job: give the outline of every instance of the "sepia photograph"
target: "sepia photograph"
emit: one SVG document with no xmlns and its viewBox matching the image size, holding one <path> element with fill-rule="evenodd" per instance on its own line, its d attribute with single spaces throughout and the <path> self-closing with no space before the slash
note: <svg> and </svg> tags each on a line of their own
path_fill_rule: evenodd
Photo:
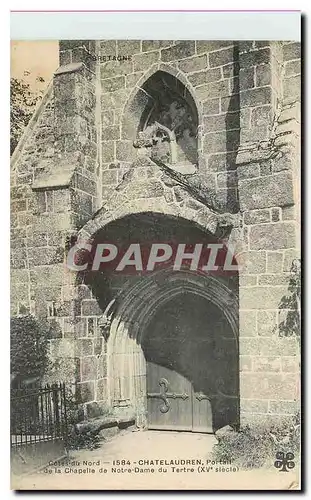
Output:
<svg viewBox="0 0 311 500">
<path fill-rule="evenodd" d="M 201 39 L 89 39 L 11 40 L 10 106 L 11 194 L 11 420 L 11 489 L 24 490 L 300 490 L 301 443 L 300 334 L 301 329 L 300 182 L 301 160 L 300 145 L 301 39 L 207 39 Z"/>
</svg>

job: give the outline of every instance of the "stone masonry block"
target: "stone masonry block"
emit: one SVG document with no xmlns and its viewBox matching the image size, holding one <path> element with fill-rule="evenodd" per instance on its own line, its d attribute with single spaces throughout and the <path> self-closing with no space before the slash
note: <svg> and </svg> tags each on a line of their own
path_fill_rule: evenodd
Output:
<svg viewBox="0 0 311 500">
<path fill-rule="evenodd" d="M 255 127 L 266 126 L 272 121 L 273 117 L 272 106 L 268 105 L 264 105 L 266 106 L 260 106 L 253 109 L 252 110 L 251 114 L 251 118 L 250 125 L 251 123 L 251 128 Z"/>
<path fill-rule="evenodd" d="M 97 378 L 107 377 L 107 356 L 105 355 L 103 356 L 98 356 L 97 359 Z"/>
<path fill-rule="evenodd" d="M 240 54 L 239 59 L 240 67 L 243 68 L 247 68 L 251 66 L 255 66 L 269 63 L 271 58 L 271 52 L 270 48 L 264 48 L 262 49 L 254 50 Z"/>
<path fill-rule="evenodd" d="M 103 185 L 117 185 L 118 181 L 118 174 L 117 169 L 112 169 L 114 170 L 104 170 L 102 174 L 102 181 Z"/>
<path fill-rule="evenodd" d="M 261 64 L 263 65 L 256 66 L 255 69 L 255 86 L 258 87 L 262 87 L 268 85 L 270 85 L 272 81 L 272 71 L 271 64 Z"/>
<path fill-rule="evenodd" d="M 78 338 L 80 339 L 75 339 L 74 344 L 75 352 L 75 356 L 78 357 L 90 356 L 94 354 L 93 349 L 93 339 L 89 338 Z"/>
<path fill-rule="evenodd" d="M 253 88 L 255 85 L 255 69 L 252 67 L 248 67 L 246 68 L 242 68 L 239 73 L 239 84 L 240 90 L 245 90 Z"/>
<path fill-rule="evenodd" d="M 276 250 L 290 248 L 294 248 L 296 245 L 296 228 L 294 223 L 290 222 L 281 222 L 283 223 L 265 224 L 250 227 L 249 239 L 250 249 L 253 250 Z"/>
<path fill-rule="evenodd" d="M 280 273 L 282 272 L 283 264 L 283 253 L 281 252 L 267 252 L 267 273 Z"/>
<path fill-rule="evenodd" d="M 247 399 L 243 399 L 243 397 L 240 401 L 240 408 L 241 412 L 254 413 L 267 413 L 268 409 L 268 401 L 263 400 Z"/>
<path fill-rule="evenodd" d="M 204 137 L 203 149 L 206 154 L 229 151 L 236 151 L 238 147 L 239 143 L 239 131 L 230 130 L 232 131 L 224 131 L 206 134 Z"/>
<path fill-rule="evenodd" d="M 281 370 L 281 358 L 279 357 L 272 357 L 254 356 L 253 359 L 253 371 L 256 372 L 280 372 Z"/>
<path fill-rule="evenodd" d="M 111 126 L 106 126 L 102 128 L 102 140 L 104 141 L 115 140 L 119 140 L 120 138 L 120 127 L 118 126 L 113 126 L 109 125 Z"/>
<path fill-rule="evenodd" d="M 243 143 L 252 142 L 250 143 L 264 141 L 268 140 L 270 136 L 270 132 L 268 127 L 267 125 L 263 125 L 263 126 L 254 127 L 254 128 L 247 130 L 245 130 L 245 129 L 241 131 L 241 141 L 242 145 Z"/>
<path fill-rule="evenodd" d="M 196 87 L 206 83 L 206 71 L 201 71 L 187 76 L 190 83 L 193 87 Z M 216 80 L 218 79 L 217 77 Z"/>
<path fill-rule="evenodd" d="M 138 182 L 133 185 L 129 186 L 129 189 L 134 199 L 141 198 L 148 198 L 159 197 L 163 196 L 164 192 L 164 188 L 162 184 L 160 182 L 156 181 L 152 180 L 154 181 Z"/>
<path fill-rule="evenodd" d="M 235 171 L 231 171 L 227 172 L 222 172 L 218 174 L 217 175 L 217 187 L 220 188 L 236 188 L 237 186 L 237 175 Z"/>
<path fill-rule="evenodd" d="M 251 51 L 255 46 L 255 41 L 251 40 L 243 40 L 239 41 L 239 53 L 242 54 L 242 53 Z"/>
<path fill-rule="evenodd" d="M 237 61 L 225 65 L 221 67 L 224 79 L 225 78 L 232 78 L 239 75 L 239 65 Z"/>
<path fill-rule="evenodd" d="M 80 48 L 84 47 L 88 50 L 90 50 L 90 41 L 88 40 L 60 40 L 59 43 L 59 47 L 61 51 L 74 49 L 76 48 Z"/>
<path fill-rule="evenodd" d="M 208 155 L 208 170 L 211 172 L 224 171 L 235 170 L 235 153 L 218 153 L 214 154 Z"/>
<path fill-rule="evenodd" d="M 196 92 L 198 97 L 201 101 L 205 101 L 207 99 L 229 96 L 230 94 L 229 80 L 222 80 L 220 81 L 208 83 L 201 85 L 196 88 Z"/>
<path fill-rule="evenodd" d="M 220 68 L 216 68 L 208 70 L 208 69 L 201 71 L 188 75 L 188 79 L 191 84 L 195 87 L 206 83 L 215 82 L 221 79 L 221 73 Z"/>
<path fill-rule="evenodd" d="M 119 161 L 132 161 L 136 159 L 137 155 L 135 148 L 133 146 L 133 142 L 131 141 L 127 141 L 123 140 L 121 141 L 117 141 L 116 144 L 116 159 Z"/>
<path fill-rule="evenodd" d="M 207 100 L 203 102 L 203 115 L 215 115 L 220 113 L 220 98 L 215 98 L 211 99 L 207 99 Z"/>
<path fill-rule="evenodd" d="M 95 397 L 95 383 L 94 381 L 91 381 L 87 382 L 77 383 L 77 396 L 78 400 L 82 403 L 94 401 Z"/>
<path fill-rule="evenodd" d="M 102 159 L 103 163 L 109 163 L 114 161 L 114 151 L 115 145 L 114 141 L 103 141 L 101 145 L 102 147 Z"/>
<path fill-rule="evenodd" d="M 297 356 L 283 356 L 281 360 L 282 367 L 282 371 L 284 372 L 293 373 L 299 373 L 299 357 Z"/>
<path fill-rule="evenodd" d="M 248 211 L 244 212 L 244 223 L 247 225 L 251 225 L 263 223 L 270 222 L 270 213 L 268 209 L 264 210 L 264 209 L 260 210 L 256 210 Z"/>
<path fill-rule="evenodd" d="M 234 58 L 234 46 L 227 48 L 219 50 L 212 52 L 210 52 L 208 56 L 209 58 L 209 64 L 211 68 L 214 67 L 222 66 L 233 62 Z"/>
<path fill-rule="evenodd" d="M 101 55 L 106 56 L 116 56 L 117 54 L 117 41 L 115 40 L 102 40 L 100 43 L 100 45 Z"/>
<path fill-rule="evenodd" d="M 97 377 L 97 360 L 96 356 L 88 356 L 81 359 L 81 367 L 82 381 L 88 381 L 95 380 Z"/>
<path fill-rule="evenodd" d="M 255 275 L 250 275 L 240 274 L 239 280 L 240 286 L 244 287 L 251 286 L 256 286 L 257 284 L 257 276 Z"/>
<path fill-rule="evenodd" d="M 240 111 L 240 95 L 238 94 L 234 94 L 227 97 L 221 97 L 221 112 L 229 112 Z"/>
<path fill-rule="evenodd" d="M 54 265 L 50 267 L 35 268 L 30 271 L 30 284 L 42 283 L 46 283 L 48 282 L 50 286 L 54 286 L 61 285 L 64 279 L 65 274 L 64 273 L 64 268 L 62 264 Z"/>
<path fill-rule="evenodd" d="M 270 47 L 271 45 L 271 41 L 265 40 L 255 40 L 254 43 L 254 48 L 263 49 L 261 48 Z"/>
<path fill-rule="evenodd" d="M 245 309 L 264 310 L 269 309 L 273 309 L 277 310 L 280 306 L 281 300 L 288 294 L 288 290 L 287 286 L 278 286 L 274 287 L 270 286 L 259 286 L 253 287 L 241 288 L 240 293 L 240 304 L 241 308 Z"/>
<path fill-rule="evenodd" d="M 28 283 L 29 278 L 28 271 L 29 270 L 21 269 L 12 269 L 10 275 L 11 273 L 11 277 L 12 283 Z"/>
<path fill-rule="evenodd" d="M 190 73 L 202 70 L 207 68 L 207 57 L 206 55 L 203 55 L 195 57 L 192 58 L 179 61 L 178 66 L 180 70 L 186 73 Z"/>
<path fill-rule="evenodd" d="M 201 40 L 196 42 L 197 53 L 199 54 L 202 53 L 211 52 L 223 49 L 228 47 L 233 46 L 233 41 L 223 40 L 208 40 L 210 41 L 205 40 Z"/>
<path fill-rule="evenodd" d="M 296 75 L 285 79 L 283 85 L 283 96 L 285 100 L 298 100 L 300 99 L 301 91 L 301 79 L 300 75 Z"/>
<path fill-rule="evenodd" d="M 269 310 L 265 311 L 257 311 L 257 328 L 258 336 L 267 337 L 271 337 L 274 333 L 275 335 L 277 324 L 277 311 Z"/>
<path fill-rule="evenodd" d="M 100 315 L 103 313 L 100 307 L 99 307 L 98 303 L 96 299 L 86 299 L 82 301 L 82 316 L 95 316 Z"/>
<path fill-rule="evenodd" d="M 171 46 L 174 44 L 173 40 L 143 40 L 142 43 L 142 52 L 146 52 L 162 48 Z"/>
<path fill-rule="evenodd" d="M 271 221 L 273 222 L 277 222 L 281 220 L 281 209 L 277 207 L 278 208 L 272 208 L 271 211 Z"/>
<path fill-rule="evenodd" d="M 239 317 L 239 332 L 241 337 L 252 337 L 257 335 L 256 326 L 256 311 L 251 311 L 247 310 L 247 311 L 240 310 Z"/>
<path fill-rule="evenodd" d="M 269 413 L 273 414 L 282 415 L 292 415 L 296 414 L 299 409 L 299 403 L 296 401 L 269 401 Z"/>
<path fill-rule="evenodd" d="M 163 62 L 167 62 L 172 61 L 178 59 L 184 59 L 191 56 L 195 54 L 195 42 L 193 41 L 183 41 L 169 48 L 161 50 L 161 58 Z"/>
<path fill-rule="evenodd" d="M 259 373 L 261 372 L 255 373 L 242 372 L 240 379 L 240 393 L 242 398 L 252 398 L 255 393 L 257 398 L 270 399 L 274 399 L 277 397 L 281 400 L 294 400 L 297 396 L 297 381 L 290 374 Z"/>
<path fill-rule="evenodd" d="M 144 71 L 154 64 L 159 61 L 160 57 L 160 53 L 159 51 L 156 51 L 152 52 L 148 52 L 133 56 L 134 70 L 134 72 L 140 71 Z"/>
<path fill-rule="evenodd" d="M 250 164 L 245 164 L 239 165 L 237 171 L 239 180 L 241 180 L 249 178 L 259 177 L 260 175 L 260 167 L 258 163 L 252 163 Z"/>
<path fill-rule="evenodd" d="M 136 72 L 126 75 L 126 87 L 129 88 L 133 88 L 143 75 L 144 74 L 143 71 L 139 71 L 137 72 Z"/>
<path fill-rule="evenodd" d="M 289 276 L 285 274 L 267 274 L 265 275 L 259 276 L 258 284 L 261 285 L 269 285 L 273 286 L 284 285 L 288 285 L 289 283 Z"/>
<path fill-rule="evenodd" d="M 285 77 L 294 75 L 301 74 L 301 64 L 300 60 L 292 60 L 294 61 L 290 61 L 285 64 Z"/>
<path fill-rule="evenodd" d="M 294 203 L 293 194 L 293 182 L 291 173 L 287 172 L 280 172 L 280 173 L 262 177 L 259 179 L 246 179 L 240 181 L 239 190 L 240 205 L 242 210 L 248 210 L 273 207 L 290 205 Z"/>
<path fill-rule="evenodd" d="M 288 249 L 290 250 L 285 250 L 284 255 L 283 268 L 283 272 L 290 272 L 294 260 L 298 259 L 301 257 L 300 250 L 298 249 Z"/>
<path fill-rule="evenodd" d="M 236 256 L 239 264 L 240 272 L 244 274 L 260 274 L 266 272 L 266 251 L 248 251 L 246 252 L 242 252 Z"/>
<path fill-rule="evenodd" d="M 59 52 L 59 62 L 60 66 L 64 66 L 69 64 L 72 63 L 72 50 L 65 50 Z"/>
<path fill-rule="evenodd" d="M 74 177 L 74 179 L 73 186 L 77 188 L 84 192 L 85 192 L 94 196 L 96 196 L 97 192 L 97 187 L 95 182 L 88 177 L 76 173 Z"/>
<path fill-rule="evenodd" d="M 57 339 L 51 340 L 50 345 L 50 354 L 52 359 L 59 358 L 74 358 L 75 354 L 75 352 L 74 339 L 63 338 L 61 339 Z"/>
<path fill-rule="evenodd" d="M 140 52 L 141 48 L 141 41 L 139 40 L 118 40 L 117 43 L 117 51 L 118 55 L 123 56 L 128 56 Z"/>
<path fill-rule="evenodd" d="M 239 358 L 240 364 L 240 371 L 252 371 L 252 356 L 240 356 L 240 360 Z"/>
<path fill-rule="evenodd" d="M 272 103 L 272 89 L 269 85 L 264 87 L 261 87 L 248 90 L 240 91 L 240 104 L 241 108 L 248 107 L 253 107 Z"/>
<path fill-rule="evenodd" d="M 120 76 L 113 78 L 109 78 L 102 81 L 102 88 L 104 92 L 113 92 L 117 90 L 125 88 L 125 76 Z"/>
<path fill-rule="evenodd" d="M 32 265 L 35 266 L 47 265 L 56 264 L 63 262 L 64 256 L 64 249 L 60 247 L 40 247 L 36 248 L 33 248 L 31 252 L 31 257 Z"/>
<path fill-rule="evenodd" d="M 301 104 L 297 102 L 283 107 L 280 114 L 278 118 L 278 122 L 280 123 L 292 120 L 297 120 L 295 121 L 300 122 L 301 114 Z"/>
<path fill-rule="evenodd" d="M 96 383 L 96 399 L 97 401 L 106 400 L 108 395 L 108 386 L 107 379 L 105 378 L 101 379 L 99 379 Z"/>
<path fill-rule="evenodd" d="M 284 61 L 294 60 L 295 59 L 299 59 L 301 55 L 301 43 L 299 42 L 295 42 L 284 45 L 283 49 L 283 53 Z"/>
<path fill-rule="evenodd" d="M 214 132 L 220 130 L 225 130 L 240 129 L 240 119 L 238 113 L 232 113 L 224 114 L 226 113 L 213 116 L 205 116 L 203 120 L 204 128 L 205 133 L 210 132 Z"/>
</svg>

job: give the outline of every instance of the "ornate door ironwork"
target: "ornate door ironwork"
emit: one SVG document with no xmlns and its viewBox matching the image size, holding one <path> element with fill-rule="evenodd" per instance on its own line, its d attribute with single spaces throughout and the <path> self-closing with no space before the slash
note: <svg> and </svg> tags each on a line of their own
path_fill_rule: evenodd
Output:
<svg viewBox="0 0 311 500">
<path fill-rule="evenodd" d="M 189 396 L 186 392 L 182 393 L 168 392 L 169 388 L 169 383 L 166 378 L 161 378 L 158 383 L 160 387 L 160 392 L 158 393 L 147 393 L 147 397 L 150 398 L 157 398 L 162 400 L 164 404 L 159 407 L 161 413 L 167 413 L 170 409 L 171 408 L 170 404 L 169 399 L 175 399 L 173 400 L 180 398 L 183 400 L 185 400 L 189 398 Z"/>
</svg>

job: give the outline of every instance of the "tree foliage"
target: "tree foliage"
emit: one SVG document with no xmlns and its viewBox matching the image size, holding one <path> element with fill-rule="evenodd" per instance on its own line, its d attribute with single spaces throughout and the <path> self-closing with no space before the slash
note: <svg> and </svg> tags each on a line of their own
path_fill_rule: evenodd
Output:
<svg viewBox="0 0 311 500">
<path fill-rule="evenodd" d="M 14 380 L 24 380 L 28 378 L 41 377 L 45 372 L 49 364 L 48 355 L 48 340 L 51 336 L 51 326 L 45 321 L 39 320 L 30 315 L 11 317 L 11 373 Z"/>
<path fill-rule="evenodd" d="M 298 341 L 300 340 L 301 328 L 301 263 L 299 259 L 294 259 L 292 263 L 287 295 L 282 298 L 279 306 L 279 310 L 285 310 L 285 316 L 279 325 L 279 331 L 281 336 L 289 337 L 296 336 Z"/>
<path fill-rule="evenodd" d="M 16 78 L 11 78 L 10 83 L 10 153 L 12 155 L 35 109 L 37 103 L 42 97 L 42 91 L 34 92 L 31 89 L 30 85 L 26 82 Z M 39 75 L 35 81 L 43 83 L 44 79 L 41 77 Z"/>
</svg>

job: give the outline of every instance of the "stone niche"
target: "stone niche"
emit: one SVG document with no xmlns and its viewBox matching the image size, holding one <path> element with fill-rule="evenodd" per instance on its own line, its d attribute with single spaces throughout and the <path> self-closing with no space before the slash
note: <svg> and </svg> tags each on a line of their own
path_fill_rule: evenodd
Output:
<svg viewBox="0 0 311 500">
<path fill-rule="evenodd" d="M 198 137 L 198 116 L 195 103 L 191 95 L 182 83 L 172 75 L 162 71 L 156 71 L 144 84 L 140 89 L 144 94 L 144 108 L 141 112 L 140 118 L 137 124 L 137 138 L 134 142 L 134 146 L 138 148 L 144 148 L 146 154 L 153 159 L 157 159 L 167 164 L 174 165 L 177 169 L 197 165 Z"/>
</svg>

